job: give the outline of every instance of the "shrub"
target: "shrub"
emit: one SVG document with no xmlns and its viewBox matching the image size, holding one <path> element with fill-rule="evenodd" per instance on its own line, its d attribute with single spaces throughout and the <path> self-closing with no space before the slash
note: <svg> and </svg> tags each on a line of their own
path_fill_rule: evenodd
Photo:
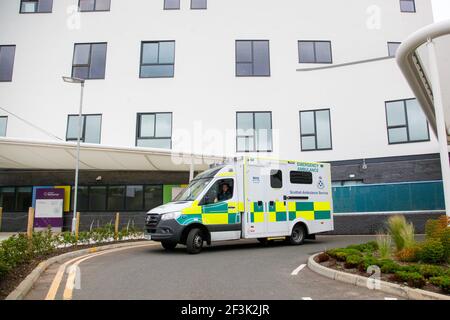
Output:
<svg viewBox="0 0 450 320">
<path fill-rule="evenodd" d="M 377 235 L 376 240 L 380 256 L 381 259 L 388 259 L 391 257 L 391 253 L 392 239 L 389 235 L 385 235 L 380 233 L 378 234 Z"/>
<path fill-rule="evenodd" d="M 8 273 L 10 269 L 6 264 L 5 262 L 0 260 L 0 280 Z"/>
<path fill-rule="evenodd" d="M 445 276 L 445 270 L 442 268 L 438 266 L 425 264 L 426 265 L 420 265 L 419 268 L 421 274 L 427 279 L 435 277 Z"/>
<path fill-rule="evenodd" d="M 325 253 L 322 253 L 317 256 L 317 261 L 318 263 L 322 263 L 328 261 L 329 261 L 330 257 L 329 255 Z"/>
<path fill-rule="evenodd" d="M 414 227 L 412 223 L 407 222 L 404 216 L 396 215 L 388 218 L 388 231 L 392 238 L 396 247 L 397 251 L 399 251 L 406 247 L 409 247 L 415 244 L 414 235 Z"/>
<path fill-rule="evenodd" d="M 379 266 L 380 266 L 382 274 L 383 273 L 394 273 L 401 270 L 401 266 L 391 260 L 382 260 Z"/>
<path fill-rule="evenodd" d="M 448 276 L 440 276 L 438 277 L 434 277 L 430 279 L 430 283 L 441 288 L 445 293 L 450 293 L 450 277 Z"/>
<path fill-rule="evenodd" d="M 363 261 L 363 257 L 359 255 L 348 255 L 345 262 L 344 266 L 346 269 L 350 269 L 355 268 Z"/>
<path fill-rule="evenodd" d="M 418 254 L 421 261 L 428 263 L 434 263 L 432 264 L 440 263 L 445 261 L 445 250 L 440 240 L 436 239 L 428 239 L 422 245 L 420 250 Z"/>
<path fill-rule="evenodd" d="M 444 252 L 445 260 L 448 260 L 450 257 L 450 229 L 449 225 L 450 223 L 450 219 L 446 216 L 442 216 L 438 219 L 431 219 L 427 221 L 426 226 L 426 240 L 435 239 L 440 240 L 444 248 Z"/>
<path fill-rule="evenodd" d="M 363 257 L 361 262 L 358 267 L 359 271 L 362 272 L 366 272 L 369 267 L 375 265 L 379 265 L 380 263 L 374 256 L 370 255 L 367 255 Z"/>
<path fill-rule="evenodd" d="M 357 255 L 361 256 L 362 255 L 360 251 L 356 249 L 350 248 L 339 248 L 335 249 L 327 250 L 326 253 L 330 256 L 334 258 L 339 261 L 344 262 L 346 261 L 347 256 L 352 255 Z"/>
<path fill-rule="evenodd" d="M 347 246 L 347 249 L 356 250 L 361 252 L 370 253 L 374 252 L 374 251 L 378 250 L 378 246 L 377 242 L 373 241 L 363 244 L 361 244 L 351 245 Z"/>
<path fill-rule="evenodd" d="M 419 257 L 420 247 L 416 245 L 410 247 L 406 247 L 396 253 L 397 258 L 401 261 L 404 262 L 417 262 L 419 261 Z"/>
<path fill-rule="evenodd" d="M 420 273 L 416 272 L 397 271 L 393 277 L 395 281 L 402 282 L 406 282 L 410 287 L 421 288 L 426 284 L 426 282 L 424 278 Z"/>
</svg>

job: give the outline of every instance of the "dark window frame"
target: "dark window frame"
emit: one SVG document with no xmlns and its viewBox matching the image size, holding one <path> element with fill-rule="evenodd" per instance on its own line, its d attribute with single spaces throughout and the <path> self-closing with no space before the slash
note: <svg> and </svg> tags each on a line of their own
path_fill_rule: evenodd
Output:
<svg viewBox="0 0 450 320">
<path fill-rule="evenodd" d="M 31 190 L 31 202 L 29 206 L 30 207 L 33 205 L 32 200 L 34 187 L 32 186 L 27 185 L 23 186 L 22 185 L 20 186 L 0 186 L 0 191 L 5 188 L 14 188 L 14 210 L 5 210 L 3 204 L 2 204 L 4 212 L 17 213 L 26 212 L 28 211 L 28 207 L 25 211 L 21 210 L 18 210 L 18 189 L 21 188 L 30 188 Z"/>
<path fill-rule="evenodd" d="M 113 0 L 110 0 L 109 7 L 109 9 L 105 10 L 98 10 L 96 9 L 97 3 L 98 0 L 94 0 L 94 9 L 92 10 L 81 10 L 81 1 L 83 0 L 78 0 L 78 12 L 110 12 L 111 10 L 111 1 Z"/>
<path fill-rule="evenodd" d="M 0 45 L 0 50 L 5 47 L 14 47 L 14 57 L 13 62 L 11 67 L 12 73 L 11 71 L 11 76 L 10 80 L 0 80 L 0 83 L 5 83 L 14 81 L 13 80 L 14 73 L 14 69 L 16 54 L 17 47 L 18 46 L 10 44 L 12 45 Z"/>
<path fill-rule="evenodd" d="M 387 41 L 388 52 L 388 56 L 391 57 L 395 57 L 396 55 L 397 54 L 392 55 L 390 51 L 390 45 L 401 45 L 402 43 L 403 42 L 390 41 L 388 43 Z"/>
<path fill-rule="evenodd" d="M 243 78 L 254 77 L 258 78 L 259 77 L 264 78 L 271 77 L 271 59 L 270 44 L 270 40 L 264 39 L 253 40 L 249 39 L 238 39 L 240 40 L 235 40 L 235 76 L 238 77 Z M 267 42 L 268 44 L 268 69 L 269 71 L 267 75 L 255 75 L 254 72 L 254 43 L 257 42 Z M 252 61 L 239 61 L 238 63 L 238 42 L 251 42 Z M 239 75 L 238 72 L 238 65 L 243 63 L 250 64 L 252 64 L 252 75 Z"/>
<path fill-rule="evenodd" d="M 138 147 L 138 141 L 141 140 L 165 140 L 170 139 L 170 149 L 168 150 L 172 150 L 173 138 L 173 113 L 171 112 L 146 112 L 142 113 L 137 113 L 136 129 L 136 133 L 135 146 Z M 156 133 L 157 115 L 159 114 L 170 114 L 171 116 L 171 136 L 169 137 L 156 137 Z M 152 137 L 145 137 L 140 136 L 141 130 L 141 119 L 142 115 L 153 115 L 155 116 L 154 125 L 154 136 Z"/>
<path fill-rule="evenodd" d="M 158 40 L 154 41 L 141 41 L 141 45 L 139 73 L 139 78 L 142 79 L 148 79 L 169 78 L 174 78 L 175 76 L 175 72 L 176 50 L 176 41 L 174 40 Z M 146 77 L 142 76 L 142 67 L 146 67 L 144 66 L 173 66 L 173 75 L 169 76 L 156 76 Z M 174 59 L 173 63 L 159 63 L 160 47 L 160 43 L 163 43 L 172 42 L 174 43 L 174 48 L 173 53 Z M 145 63 L 144 65 L 143 61 L 144 45 L 149 43 L 157 43 L 158 45 L 158 63 Z"/>
<path fill-rule="evenodd" d="M 181 8 L 181 0 L 178 0 L 178 8 L 172 8 L 166 7 L 166 0 L 164 0 L 163 7 L 164 10 L 180 10 Z"/>
<path fill-rule="evenodd" d="M 5 135 L 4 136 L 0 135 L 0 137 L 5 137 L 7 136 L 8 124 L 9 120 L 8 116 L 0 116 L 0 119 L 6 119 L 5 131 Z"/>
<path fill-rule="evenodd" d="M 400 0 L 399 2 L 400 8 L 400 12 L 403 13 L 415 13 L 417 12 L 417 8 L 416 5 L 415 0 Z M 412 2 L 412 3 L 414 7 L 413 11 L 403 11 L 401 5 L 402 2 Z"/>
<path fill-rule="evenodd" d="M 86 125 L 86 118 L 90 116 L 100 116 L 100 131 L 99 138 L 100 142 L 97 144 L 101 144 L 102 137 L 102 133 L 103 115 L 101 114 L 82 114 L 83 121 L 82 134 L 80 140 L 81 142 L 85 143 Z M 66 137 L 66 141 L 77 141 L 77 138 L 70 138 L 68 137 L 69 125 L 70 117 L 75 117 L 78 124 L 78 119 L 79 115 L 77 114 L 70 114 L 67 116 Z"/>
<path fill-rule="evenodd" d="M 325 151 L 328 151 L 333 150 L 333 139 L 332 128 L 331 109 L 329 108 L 323 108 L 323 109 L 301 110 L 299 113 L 299 117 L 300 139 L 300 143 L 301 151 L 304 152 Z M 316 113 L 323 111 L 328 111 L 329 115 L 330 138 L 330 148 L 318 148 L 317 131 L 317 120 Z M 302 113 L 307 113 L 309 112 L 313 112 L 314 116 L 314 134 L 302 134 L 302 128 L 301 123 L 302 117 Z M 304 149 L 303 147 L 302 138 L 305 137 L 309 137 L 314 135 L 315 139 L 315 144 L 316 148 L 314 149 Z"/>
<path fill-rule="evenodd" d="M 429 123 L 426 118 L 427 130 L 428 138 L 420 140 L 410 140 L 409 123 L 407 107 L 407 101 L 418 100 L 415 98 L 409 98 L 407 99 L 402 99 L 386 101 L 385 104 L 385 117 L 386 121 L 388 145 L 393 145 L 405 144 L 416 143 L 427 142 L 431 141 L 431 138 L 429 128 Z M 389 126 L 388 111 L 388 104 L 397 102 L 403 102 L 403 105 L 405 117 L 405 125 L 401 125 Z M 399 142 L 390 142 L 389 131 L 392 129 L 398 129 L 400 128 L 405 128 L 407 133 L 407 141 Z"/>
<path fill-rule="evenodd" d="M 313 184 L 313 176 L 312 172 L 306 171 L 293 170 L 289 172 L 290 179 L 290 183 L 292 184 L 311 185 Z M 300 177 L 303 174 L 308 176 L 308 180 L 307 182 L 301 181 L 303 182 L 297 182 L 299 181 L 298 179 L 296 183 L 295 181 L 292 181 L 298 178 L 299 177 L 295 177 L 294 178 L 295 174 L 299 174 Z M 304 176 L 300 178 L 302 179 L 307 178 Z"/>
<path fill-rule="evenodd" d="M 87 67 L 89 72 L 89 77 L 83 80 L 106 80 L 107 61 L 108 47 L 108 43 L 106 42 L 90 42 L 88 43 L 75 43 L 74 46 L 72 64 L 71 74 L 73 78 L 74 76 L 74 68 L 81 67 Z M 98 44 L 102 44 L 106 45 L 105 56 L 105 60 L 104 67 L 105 73 L 103 77 L 104 78 L 92 78 L 90 77 L 90 73 L 92 58 L 92 46 L 95 45 L 100 45 Z M 76 65 L 74 64 L 75 60 L 76 46 L 79 45 L 90 45 L 89 54 L 89 60 L 87 65 L 85 64 L 78 64 Z"/>
<path fill-rule="evenodd" d="M 269 153 L 273 152 L 273 118 L 272 111 L 237 111 L 236 114 L 236 152 L 241 153 L 250 153 L 254 152 L 259 153 Z M 250 114 L 248 113 L 252 114 L 253 122 L 252 129 L 255 134 L 256 130 L 255 125 L 256 125 L 255 116 L 257 114 L 266 113 L 270 114 L 270 123 L 271 143 L 270 150 L 257 150 L 256 145 L 257 147 L 256 140 L 256 135 L 253 136 L 254 151 L 239 151 L 238 148 L 238 142 L 239 138 L 248 138 L 252 136 L 244 135 L 238 135 L 238 131 L 240 130 L 238 126 L 238 115 L 241 114 Z"/>
<path fill-rule="evenodd" d="M 208 8 L 208 0 L 205 0 L 206 4 L 207 5 L 203 8 L 194 8 L 193 6 L 193 2 L 196 0 L 191 0 L 190 3 L 190 9 L 193 10 L 207 10 Z"/>
<path fill-rule="evenodd" d="M 283 171 L 279 169 L 272 169 L 270 172 L 270 184 L 271 188 L 276 189 L 282 189 L 283 187 Z M 279 181 L 281 183 L 280 185 L 276 184 L 275 186 L 274 182 L 275 182 L 272 178 L 272 177 L 276 177 L 277 176 L 280 178 Z"/>
<path fill-rule="evenodd" d="M 146 187 L 160 187 L 160 194 L 162 202 L 163 204 L 164 200 L 164 184 L 112 184 L 108 185 L 94 184 L 89 185 L 80 185 L 79 188 L 87 188 L 87 200 L 88 208 L 85 210 L 81 210 L 81 212 L 107 212 L 107 213 L 119 211 L 121 210 L 108 209 L 109 195 L 109 187 L 124 187 L 125 189 L 123 198 L 124 204 L 123 202 L 124 207 L 123 211 L 128 212 L 139 212 L 148 211 L 145 205 L 145 196 L 146 192 L 145 191 Z M 126 204 L 126 191 L 129 186 L 138 186 L 143 187 L 143 196 L 141 209 L 129 210 Z M 90 203 L 91 187 L 104 187 L 106 191 L 105 208 L 105 210 L 97 210 L 91 209 Z M 74 192 L 74 186 L 71 186 L 70 208 L 73 209 L 74 199 L 73 200 Z"/>
<path fill-rule="evenodd" d="M 332 64 L 334 63 L 332 41 L 330 40 L 298 40 L 298 45 L 297 43 L 298 51 L 298 58 L 299 64 Z M 301 62 L 300 45 L 302 43 L 313 43 L 314 53 L 314 62 Z M 316 43 L 328 43 L 330 48 L 330 61 L 328 62 L 318 62 L 317 59 L 317 54 Z"/>
<path fill-rule="evenodd" d="M 19 10 L 19 14 L 49 14 L 53 13 L 53 0 L 52 2 L 52 6 L 51 11 L 39 11 L 39 7 L 40 3 L 41 0 L 21 0 L 19 6 L 20 4 Z M 37 3 L 37 11 L 32 12 L 28 12 L 22 11 L 22 3 L 33 2 Z"/>
</svg>

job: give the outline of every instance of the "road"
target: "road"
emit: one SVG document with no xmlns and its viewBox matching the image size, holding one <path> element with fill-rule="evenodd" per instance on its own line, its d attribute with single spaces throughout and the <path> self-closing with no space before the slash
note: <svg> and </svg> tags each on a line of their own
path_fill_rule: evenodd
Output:
<svg viewBox="0 0 450 320">
<path fill-rule="evenodd" d="M 207 248 L 199 255 L 187 255 L 183 246 L 179 246 L 174 252 L 164 251 L 157 243 L 146 243 L 146 246 L 103 254 L 93 257 L 88 257 L 83 261 L 79 260 L 79 288 L 71 290 L 66 283 L 72 283 L 76 273 L 72 271 L 72 281 L 67 281 L 67 273 L 62 276 L 61 283 L 57 290 L 53 287 L 53 298 L 62 300 L 65 294 L 67 299 L 81 300 L 98 299 L 126 300 L 131 299 L 192 299 L 196 300 L 211 299 L 238 300 L 261 299 L 296 299 L 375 299 L 396 298 L 383 293 L 331 280 L 321 276 L 302 266 L 311 254 L 330 248 L 371 241 L 372 237 L 356 236 L 318 236 L 316 241 L 309 241 L 302 246 L 292 246 L 281 244 L 265 247 L 254 241 L 222 242 Z M 42 276 L 26 299 L 45 299 L 61 265 L 54 265 Z M 298 271 L 297 275 L 292 274 L 294 270 Z"/>
</svg>

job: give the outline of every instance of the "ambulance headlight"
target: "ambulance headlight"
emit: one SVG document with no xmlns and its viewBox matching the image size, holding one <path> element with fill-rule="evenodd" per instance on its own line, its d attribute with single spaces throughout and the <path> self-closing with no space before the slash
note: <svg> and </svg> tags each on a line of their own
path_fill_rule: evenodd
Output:
<svg viewBox="0 0 450 320">
<path fill-rule="evenodd" d="M 180 212 L 170 212 L 172 213 L 167 213 L 162 215 L 161 220 L 165 221 L 166 220 L 175 220 L 179 218 L 181 214 Z"/>
</svg>

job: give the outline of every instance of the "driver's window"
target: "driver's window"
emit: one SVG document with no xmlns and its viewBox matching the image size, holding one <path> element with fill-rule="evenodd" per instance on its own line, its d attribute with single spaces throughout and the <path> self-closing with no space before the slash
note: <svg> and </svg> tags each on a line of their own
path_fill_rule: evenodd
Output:
<svg viewBox="0 0 450 320">
<path fill-rule="evenodd" d="M 203 198 L 201 205 L 206 205 L 230 200 L 233 196 L 234 184 L 234 179 L 223 179 L 215 182 L 208 191 Z"/>
</svg>

